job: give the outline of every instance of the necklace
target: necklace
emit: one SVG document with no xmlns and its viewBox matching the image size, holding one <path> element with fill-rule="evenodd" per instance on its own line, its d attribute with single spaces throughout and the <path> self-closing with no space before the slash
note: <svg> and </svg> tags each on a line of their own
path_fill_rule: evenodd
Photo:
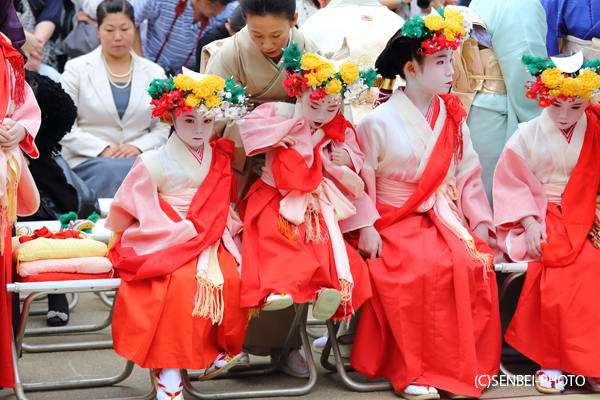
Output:
<svg viewBox="0 0 600 400">
<path fill-rule="evenodd" d="M 131 61 L 129 71 L 126 73 L 121 75 L 115 74 L 111 71 L 109 67 L 105 57 L 102 52 L 102 59 L 106 70 L 109 75 L 109 83 L 118 89 L 124 89 L 128 87 L 131 83 L 132 79 L 133 63 L 134 59 L 132 54 L 131 56 Z M 123 78 L 129 76 L 128 80 L 121 86 L 114 82 L 110 77 L 111 76 L 117 78 Z"/>
</svg>

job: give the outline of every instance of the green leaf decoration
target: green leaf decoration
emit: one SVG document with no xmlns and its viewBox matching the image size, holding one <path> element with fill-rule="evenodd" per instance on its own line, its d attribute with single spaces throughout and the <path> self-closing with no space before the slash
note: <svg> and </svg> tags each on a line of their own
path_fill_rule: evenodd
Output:
<svg viewBox="0 0 600 400">
<path fill-rule="evenodd" d="M 158 100 L 165 93 L 175 90 L 176 88 L 173 82 L 173 76 L 167 80 L 159 79 L 154 79 L 151 83 L 148 89 L 149 94 L 153 100 Z"/>
<path fill-rule="evenodd" d="M 423 19 L 419 16 L 414 16 L 413 18 L 405 22 L 402 28 L 402 33 L 406 36 L 412 38 L 424 38 L 433 35 L 433 31 L 432 31 L 426 27 Z"/>
<path fill-rule="evenodd" d="M 554 68 L 556 67 L 554 63 L 550 58 L 545 60 L 540 57 L 536 57 L 526 54 L 522 55 L 522 62 L 533 76 L 537 76 L 541 74 L 545 70 L 550 68 Z"/>
<path fill-rule="evenodd" d="M 359 76 L 363 79 L 363 83 L 369 87 L 373 86 L 377 78 L 377 72 L 372 68 L 370 68 L 367 70 L 360 71 Z"/>
<path fill-rule="evenodd" d="M 284 66 L 286 70 L 297 71 L 301 69 L 301 59 L 303 54 L 301 50 L 296 43 L 293 43 L 285 49 L 283 54 Z"/>
</svg>

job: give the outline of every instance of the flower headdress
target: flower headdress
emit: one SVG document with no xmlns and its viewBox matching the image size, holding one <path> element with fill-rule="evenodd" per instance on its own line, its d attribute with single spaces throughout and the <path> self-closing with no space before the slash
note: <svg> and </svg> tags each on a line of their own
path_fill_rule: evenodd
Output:
<svg viewBox="0 0 600 400">
<path fill-rule="evenodd" d="M 151 104 L 153 105 L 152 116 L 162 118 L 166 117 L 171 110 L 177 117 L 182 113 L 190 113 L 192 108 L 199 106 L 198 113 L 206 117 L 213 117 L 218 120 L 223 117 L 235 119 L 239 119 L 247 112 L 245 105 L 247 99 L 244 88 L 236 84 L 232 78 L 223 79 L 214 75 L 205 75 L 194 72 L 184 67 L 182 73 L 168 79 L 155 79 L 151 82 L 148 92 L 152 99 Z"/>
<path fill-rule="evenodd" d="M 287 78 L 282 82 L 290 97 L 295 96 L 312 88 L 313 92 L 310 96 L 311 100 L 320 100 L 329 94 L 338 100 L 342 94 L 356 107 L 359 103 L 360 95 L 372 87 L 377 77 L 375 70 L 371 68 L 367 70 L 360 71 L 358 66 L 354 62 L 348 61 L 337 66 L 331 61 L 326 60 L 315 54 L 308 52 L 303 54 L 297 44 L 292 44 L 284 50 L 283 58 Z"/>
<path fill-rule="evenodd" d="M 547 107 L 551 105 L 558 99 L 566 100 L 571 97 L 576 97 L 590 100 L 600 96 L 600 59 L 584 61 L 583 53 L 579 52 L 574 54 L 570 53 L 548 59 L 544 59 L 523 54 L 522 60 L 531 74 L 536 77 L 535 82 L 530 82 L 526 86 L 528 90 L 526 96 L 531 99 L 537 100 L 540 107 Z"/>
<path fill-rule="evenodd" d="M 453 8 L 448 7 L 444 9 L 441 8 L 437 10 L 433 9 L 429 15 L 423 18 L 416 16 L 405 22 L 402 28 L 402 34 L 410 38 L 419 39 L 423 39 L 422 45 L 419 51 L 420 56 L 430 55 L 449 48 L 456 50 L 468 36 L 473 27 L 471 19 L 459 11 Z"/>
</svg>

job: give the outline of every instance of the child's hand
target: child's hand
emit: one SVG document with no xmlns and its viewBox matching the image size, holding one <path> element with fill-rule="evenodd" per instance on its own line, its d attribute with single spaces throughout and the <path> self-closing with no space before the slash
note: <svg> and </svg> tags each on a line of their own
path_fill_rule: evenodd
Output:
<svg viewBox="0 0 600 400">
<path fill-rule="evenodd" d="M 547 235 L 543 228 L 537 221 L 533 221 L 528 225 L 526 225 L 526 247 L 528 253 L 537 257 L 542 257 L 542 251 L 541 243 L 547 241 Z"/>
<path fill-rule="evenodd" d="M 333 148 L 332 153 L 331 151 L 333 163 L 339 166 L 345 165 L 349 167 L 352 167 L 351 160 L 349 153 L 344 149 L 340 148 Z"/>
<path fill-rule="evenodd" d="M 489 230 L 488 228 L 485 224 L 481 223 L 473 230 L 474 235 L 485 242 L 485 243 L 489 245 Z"/>
<path fill-rule="evenodd" d="M 6 117 L 4 124 L 0 125 L 0 144 L 3 150 L 10 150 L 17 146 L 21 141 L 25 138 L 26 134 L 25 128 L 21 124 L 14 121 Z"/>
<path fill-rule="evenodd" d="M 286 136 L 278 142 L 277 143 L 272 146 L 274 147 L 282 147 L 287 149 L 289 147 L 294 146 L 297 142 L 295 139 L 288 135 L 289 136 Z"/>
<path fill-rule="evenodd" d="M 368 226 L 360 229 L 360 236 L 358 246 L 359 253 L 364 257 L 372 259 L 377 258 L 381 254 L 382 248 L 382 240 L 380 236 L 378 231 L 372 226 Z"/>
</svg>

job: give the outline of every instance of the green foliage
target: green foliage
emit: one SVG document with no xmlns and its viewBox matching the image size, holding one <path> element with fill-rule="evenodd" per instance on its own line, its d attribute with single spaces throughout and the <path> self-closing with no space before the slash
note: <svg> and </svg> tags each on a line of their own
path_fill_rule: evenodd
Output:
<svg viewBox="0 0 600 400">
<path fill-rule="evenodd" d="M 293 43 L 285 49 L 283 54 L 284 66 L 286 70 L 290 71 L 297 71 L 301 69 L 301 59 L 303 54 L 301 50 L 296 43 Z"/>
<path fill-rule="evenodd" d="M 226 100 L 233 104 L 241 104 L 239 96 L 245 97 L 245 90 L 242 86 L 237 84 L 232 78 L 226 78 L 225 92 L 231 93 L 231 97 Z"/>
<path fill-rule="evenodd" d="M 405 22 L 402 28 L 402 33 L 406 36 L 412 38 L 425 38 L 430 36 L 434 33 L 425 26 L 424 20 L 419 16 L 414 16 L 413 18 Z"/>
<path fill-rule="evenodd" d="M 374 84 L 377 78 L 377 72 L 372 68 L 370 68 L 367 70 L 360 71 L 360 78 L 362 78 L 365 85 L 372 87 Z"/>
<path fill-rule="evenodd" d="M 527 67 L 529 71 L 533 76 L 537 76 L 541 74 L 545 70 L 549 68 L 554 68 L 556 67 L 553 61 L 550 59 L 545 60 L 539 57 L 531 56 L 525 53 L 522 57 L 522 63 Z"/>
<path fill-rule="evenodd" d="M 148 92 L 152 99 L 157 100 L 165 93 L 175 90 L 176 88 L 173 82 L 173 77 L 171 77 L 167 80 L 159 79 L 154 79 L 151 83 L 148 89 Z"/>
</svg>

